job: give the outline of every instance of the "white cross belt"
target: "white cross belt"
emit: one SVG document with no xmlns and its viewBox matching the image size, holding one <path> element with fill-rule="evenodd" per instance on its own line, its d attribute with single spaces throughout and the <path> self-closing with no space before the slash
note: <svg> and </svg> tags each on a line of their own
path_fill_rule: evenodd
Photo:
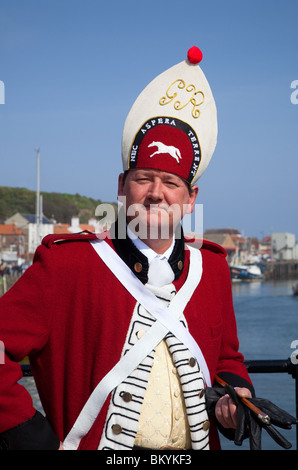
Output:
<svg viewBox="0 0 298 470">
<path fill-rule="evenodd" d="M 211 386 L 210 376 L 207 364 L 200 348 L 188 331 L 179 320 L 187 304 L 200 281 L 202 274 L 202 260 L 200 251 L 189 246 L 190 253 L 190 264 L 188 276 L 186 281 L 167 307 L 151 292 L 141 282 L 118 255 L 103 239 L 89 241 L 102 260 L 133 297 L 157 320 L 139 341 L 126 353 L 114 367 L 101 381 L 96 387 L 90 396 L 69 433 L 65 439 L 63 445 L 64 449 L 68 450 L 77 449 L 81 440 L 91 428 L 104 403 L 111 391 L 127 378 L 130 374 L 170 331 L 179 340 L 189 349 L 199 364 L 207 386 Z"/>
</svg>

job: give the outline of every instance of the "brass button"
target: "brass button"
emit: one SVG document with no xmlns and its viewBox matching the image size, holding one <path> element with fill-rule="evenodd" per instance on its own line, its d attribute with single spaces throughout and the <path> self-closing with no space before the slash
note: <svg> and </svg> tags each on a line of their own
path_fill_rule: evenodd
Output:
<svg viewBox="0 0 298 470">
<path fill-rule="evenodd" d="M 112 427 L 112 432 L 117 435 L 121 433 L 122 431 L 122 427 L 118 424 L 114 424 Z"/>
<path fill-rule="evenodd" d="M 139 330 L 137 333 L 137 338 L 140 339 L 143 337 L 146 332 L 145 330 Z"/>
<path fill-rule="evenodd" d="M 207 419 L 203 424 L 203 429 L 204 431 L 208 431 L 210 427 L 210 423 Z"/>
<path fill-rule="evenodd" d="M 140 262 L 136 262 L 138 263 L 135 263 L 134 268 L 135 272 L 139 273 L 141 272 L 143 267 L 141 263 Z"/>
<path fill-rule="evenodd" d="M 189 359 L 189 364 L 192 368 L 193 367 L 196 365 L 196 359 L 192 357 Z"/>
<path fill-rule="evenodd" d="M 205 389 L 201 389 L 199 392 L 199 398 L 203 398 L 205 394 Z"/>
<path fill-rule="evenodd" d="M 180 271 L 183 269 L 183 263 L 181 259 L 180 262 L 179 260 L 177 266 Z"/>
<path fill-rule="evenodd" d="M 126 402 L 128 403 L 129 402 L 132 400 L 132 396 L 131 393 L 127 392 L 124 392 L 122 396 L 122 399 Z"/>
</svg>

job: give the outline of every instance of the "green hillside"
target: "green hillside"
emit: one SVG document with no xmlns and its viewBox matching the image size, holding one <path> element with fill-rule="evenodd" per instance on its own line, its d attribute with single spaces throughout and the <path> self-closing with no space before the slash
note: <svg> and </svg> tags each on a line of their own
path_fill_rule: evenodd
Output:
<svg viewBox="0 0 298 470">
<path fill-rule="evenodd" d="M 41 192 L 43 203 L 43 215 L 50 219 L 53 218 L 60 223 L 70 223 L 71 217 L 75 216 L 80 218 L 80 223 L 87 223 L 89 219 L 95 215 L 95 209 L 103 201 L 97 200 L 77 194 L 73 195 L 69 194 L 57 193 Z M 2 223 L 14 214 L 18 212 L 28 214 L 35 214 L 36 200 L 36 192 L 24 188 L 0 187 L 0 223 Z"/>
</svg>

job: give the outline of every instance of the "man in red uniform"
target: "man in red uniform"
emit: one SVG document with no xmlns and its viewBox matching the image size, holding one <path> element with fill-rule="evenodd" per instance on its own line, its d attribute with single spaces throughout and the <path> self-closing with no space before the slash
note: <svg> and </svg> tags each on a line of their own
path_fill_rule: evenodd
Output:
<svg viewBox="0 0 298 470">
<path fill-rule="evenodd" d="M 5 361 L 0 366 L 0 432 L 8 447 L 14 449 L 105 449 L 115 450 L 172 448 L 179 449 L 217 449 L 219 445 L 216 427 L 206 410 L 205 388 L 212 385 L 216 373 L 248 397 L 253 390 L 239 349 L 233 307 L 229 272 L 223 248 L 206 241 L 198 249 L 185 242 L 180 224 L 182 217 L 194 210 L 198 187 L 194 184 L 206 168 L 214 151 L 217 133 L 216 110 L 211 91 L 192 51 L 187 60 L 161 74 L 142 92 L 131 109 L 124 127 L 122 151 L 124 173 L 119 176 L 119 197 L 125 204 L 110 232 L 102 235 L 82 234 L 46 237 L 36 253 L 33 265 L 0 301 L 0 339 L 5 348 Z M 29 359 L 46 417 L 34 409 L 30 396 L 18 382 L 21 377 L 19 362 L 26 355 Z M 223 428 L 235 429 L 237 409 L 227 395 L 217 400 L 216 419 Z"/>
</svg>

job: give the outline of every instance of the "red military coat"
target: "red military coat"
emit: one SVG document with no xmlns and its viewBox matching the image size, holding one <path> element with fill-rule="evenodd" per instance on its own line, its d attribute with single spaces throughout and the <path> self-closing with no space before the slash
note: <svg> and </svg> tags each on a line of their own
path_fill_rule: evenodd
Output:
<svg viewBox="0 0 298 470">
<path fill-rule="evenodd" d="M 34 263 L 0 301 L 0 339 L 4 345 L 7 356 L 4 364 L 0 364 L 0 433 L 29 420 L 36 414 L 29 393 L 17 382 L 21 377 L 19 362 L 26 356 L 30 357 L 31 366 L 45 413 L 60 441 L 64 440 L 92 391 L 98 383 L 120 359 L 132 312 L 136 302 L 96 254 L 88 239 L 97 238 L 92 234 L 64 236 L 60 242 L 56 236 L 46 238 L 36 253 Z M 238 351 L 238 343 L 231 291 L 230 276 L 223 249 L 207 241 L 201 249 L 203 268 L 202 278 L 184 313 L 190 332 L 199 344 L 208 365 L 212 382 L 215 374 L 224 373 L 240 379 L 239 385 L 246 385 L 251 383 L 244 365 L 242 356 Z M 107 399 L 93 427 L 81 444 L 81 449 L 96 449 L 102 433 L 109 403 Z M 183 273 L 174 283 L 177 290 L 183 285 L 188 271 L 189 253 L 186 249 Z M 215 431 L 210 430 L 210 448 L 219 448 Z"/>
</svg>

